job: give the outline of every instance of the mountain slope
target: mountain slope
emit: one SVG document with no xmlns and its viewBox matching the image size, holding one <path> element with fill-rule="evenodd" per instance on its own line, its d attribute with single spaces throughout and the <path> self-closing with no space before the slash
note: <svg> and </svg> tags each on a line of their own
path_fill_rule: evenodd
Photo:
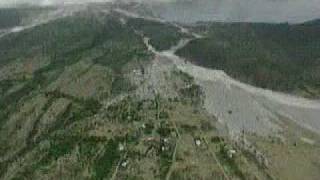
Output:
<svg viewBox="0 0 320 180">
<path fill-rule="evenodd" d="M 100 179 L 115 178 L 160 179 L 182 176 L 190 163 L 181 163 L 181 169 L 172 169 L 172 160 L 184 158 L 191 160 L 198 157 L 194 143 L 195 134 L 188 131 L 191 127 L 196 133 L 202 123 L 206 123 L 206 135 L 214 134 L 213 127 L 214 122 L 204 114 L 198 106 L 200 93 L 190 77 L 180 72 L 170 64 L 166 65 L 152 60 L 153 56 L 147 49 L 140 34 L 129 24 L 123 23 L 122 16 L 112 12 L 108 13 L 90 8 L 69 16 L 47 22 L 19 32 L 6 35 L 0 39 L 2 57 L 1 62 L 1 101 L 0 175 L 0 179 L 50 179 L 61 178 Z M 220 166 L 216 165 L 209 169 L 203 168 L 214 161 L 213 157 L 206 155 L 211 151 L 202 147 L 203 153 L 198 163 L 190 169 L 189 177 L 209 178 L 212 173 L 223 177 Z M 157 28 L 168 29 L 177 29 L 171 26 L 158 24 Z M 190 151 L 188 158 L 180 153 Z M 122 166 L 123 162 L 129 162 L 129 166 Z M 178 135 L 183 133 L 183 139 L 179 140 Z M 230 176 L 239 176 L 231 171 Z M 162 39 L 150 38 L 155 42 Z M 174 33 L 180 36 L 179 32 Z M 169 34 L 169 39 L 173 36 Z M 197 172 L 201 169 L 202 173 Z"/>
<path fill-rule="evenodd" d="M 0 38 L 0 179 L 172 179 L 316 179 L 320 176 L 319 165 L 320 140 L 318 126 L 319 102 L 303 99 L 253 87 L 234 80 L 221 71 L 204 68 L 188 62 L 174 54 L 188 44 L 206 38 L 206 34 L 194 29 L 153 17 L 143 8 L 134 3 L 121 5 L 101 4 L 93 4 L 82 6 L 71 6 L 66 9 L 58 9 L 59 14 L 38 23 L 28 24 L 18 32 L 10 32 Z"/>
<path fill-rule="evenodd" d="M 180 55 L 185 57 L 195 63 L 202 66 L 222 70 L 233 77 L 247 83 L 264 88 L 291 93 L 313 98 L 319 98 L 320 90 L 319 81 L 319 65 L 320 61 L 319 46 L 320 39 L 319 32 L 319 26 L 315 23 L 295 25 L 281 24 L 258 24 L 242 23 L 232 24 L 215 23 L 196 27 L 198 30 L 206 33 L 206 38 L 193 41 L 184 48 L 177 52 Z"/>
</svg>

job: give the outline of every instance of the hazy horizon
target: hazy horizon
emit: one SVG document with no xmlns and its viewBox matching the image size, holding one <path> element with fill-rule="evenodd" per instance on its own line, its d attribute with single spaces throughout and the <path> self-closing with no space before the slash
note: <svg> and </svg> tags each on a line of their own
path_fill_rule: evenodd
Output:
<svg viewBox="0 0 320 180">
<path fill-rule="evenodd" d="M 272 22 L 276 23 L 283 22 L 298 23 L 320 18 L 320 0 L 245 0 L 197 0 L 199 1 L 178 2 L 159 5 L 154 5 L 154 9 L 159 15 L 168 20 L 188 22 L 205 21 L 214 21 L 239 22 L 237 21 L 246 22 Z"/>
<path fill-rule="evenodd" d="M 158 15 L 167 20 L 174 21 L 187 22 L 185 23 L 200 21 L 218 21 L 235 22 L 239 21 L 246 22 L 284 22 L 297 23 L 320 18 L 320 0 L 14 0 L 10 1 L 6 0 L 0 0 L 0 7 L 8 7 L 17 6 L 21 4 L 28 4 L 44 6 L 57 4 L 59 5 L 77 3 L 122 1 L 131 1 L 148 3 Z"/>
</svg>

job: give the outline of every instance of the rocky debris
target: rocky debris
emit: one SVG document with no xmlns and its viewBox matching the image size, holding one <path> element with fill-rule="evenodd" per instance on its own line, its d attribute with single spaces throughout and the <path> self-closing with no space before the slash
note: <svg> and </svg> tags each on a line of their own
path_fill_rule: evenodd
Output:
<svg viewBox="0 0 320 180">
<path fill-rule="evenodd" d="M 168 50 L 166 53 L 162 53 L 162 59 L 170 59 L 181 71 L 186 73 L 195 78 L 196 83 L 201 87 L 205 95 L 204 102 L 204 106 L 208 112 L 217 117 L 220 122 L 227 125 L 231 136 L 239 134 L 243 128 L 248 132 L 256 133 L 263 136 L 272 135 L 278 135 L 283 129 L 276 123 L 282 120 L 277 116 L 280 114 L 294 121 L 300 125 L 319 134 L 320 124 L 318 118 L 320 115 L 320 102 L 287 95 L 255 87 L 242 83 L 231 78 L 222 71 L 218 70 L 213 70 L 197 66 L 190 63 L 186 63 L 184 59 L 182 59 Z"/>
<path fill-rule="evenodd" d="M 134 73 L 130 76 L 129 77 L 132 83 L 138 88 L 136 91 L 137 96 L 141 99 L 152 99 L 157 94 L 161 95 L 161 96 L 169 99 L 170 98 L 174 98 L 178 96 L 178 94 L 174 85 L 175 82 L 171 81 L 175 78 L 174 76 L 171 72 L 175 71 L 176 70 L 173 64 L 167 61 L 167 62 L 157 56 L 156 56 L 152 62 L 151 64 L 144 68 L 144 73 Z"/>
</svg>

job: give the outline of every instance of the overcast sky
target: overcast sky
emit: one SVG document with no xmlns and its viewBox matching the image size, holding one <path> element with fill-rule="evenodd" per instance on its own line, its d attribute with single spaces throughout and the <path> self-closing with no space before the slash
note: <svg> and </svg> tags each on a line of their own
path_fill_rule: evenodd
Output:
<svg viewBox="0 0 320 180">
<path fill-rule="evenodd" d="M 154 9 L 165 18 L 177 21 L 191 22 L 211 20 L 212 21 L 228 21 L 265 22 L 284 22 L 297 23 L 320 18 L 320 0 L 193 0 L 179 0 L 182 1 L 189 1 L 186 3 L 173 3 L 164 7 L 159 6 Z"/>
<path fill-rule="evenodd" d="M 83 2 L 88 2 L 105 1 L 110 1 L 108 0 L 0 0 L 0 6 L 14 6 L 19 4 L 28 3 L 30 4 L 45 5 L 59 4 L 66 3 L 71 3 L 78 2 L 76 3 Z"/>
<path fill-rule="evenodd" d="M 156 11 L 164 17 L 168 19 L 184 21 L 213 20 L 230 21 L 253 21 L 276 22 L 300 22 L 308 20 L 320 18 L 320 0 L 127 0 L 125 1 L 164 2 L 176 2 L 166 5 L 155 6 Z M 70 3 L 105 1 L 118 1 L 116 0 L 0 0 L 0 6 L 13 6 L 22 3 L 29 3 L 43 5 Z"/>
</svg>

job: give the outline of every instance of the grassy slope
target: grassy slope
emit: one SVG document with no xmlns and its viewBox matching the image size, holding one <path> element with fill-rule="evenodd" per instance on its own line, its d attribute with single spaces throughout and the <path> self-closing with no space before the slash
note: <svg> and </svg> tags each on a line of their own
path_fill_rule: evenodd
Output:
<svg viewBox="0 0 320 180">
<path fill-rule="evenodd" d="M 25 146 L 22 144 L 16 147 L 6 143 L 6 138 L 1 138 L 0 142 L 1 146 L 1 157 L 6 156 L 10 149 L 19 150 L 15 156 L 1 163 L 0 170 L 1 177 L 12 162 L 37 148 L 40 140 L 48 140 L 53 138 L 52 143 L 62 143 L 61 149 L 51 149 L 49 153 L 49 159 L 45 159 L 45 164 L 69 152 L 74 143 L 81 142 L 81 139 L 75 139 L 71 136 L 60 142 L 60 139 L 55 140 L 56 136 L 50 137 L 57 131 L 61 131 L 69 124 L 93 116 L 101 107 L 100 101 L 104 99 L 95 100 L 88 98 L 89 99 L 67 95 L 57 91 L 51 92 L 46 92 L 48 86 L 57 79 L 67 69 L 80 61 L 89 61 L 93 63 L 98 67 L 109 69 L 110 73 L 106 76 L 111 76 L 113 80 L 110 85 L 112 88 L 112 93 L 120 93 L 123 89 L 119 88 L 120 84 L 127 83 L 121 72 L 124 66 L 130 62 L 145 61 L 150 59 L 150 55 L 147 51 L 140 36 L 136 36 L 130 28 L 123 27 L 116 17 L 102 15 L 89 12 L 84 12 L 74 16 L 61 19 L 15 34 L 8 35 L 0 39 L 1 59 L 0 64 L 0 68 L 6 68 L 10 64 L 17 61 L 27 63 L 30 59 L 49 60 L 49 64 L 34 72 L 31 76 L 27 78 L 23 75 L 16 79 L 16 76 L 0 81 L 0 88 L 1 92 L 0 97 L 0 135 L 8 135 L 10 131 L 10 137 L 15 137 L 21 129 L 28 132 L 27 127 L 39 128 L 37 123 L 43 119 L 43 115 L 51 112 L 46 112 L 48 108 L 43 108 L 40 114 L 31 112 L 13 120 L 12 117 L 21 113 L 24 103 L 28 104 L 37 96 L 43 96 L 44 98 L 54 102 L 60 99 L 67 99 L 72 103 L 57 117 L 55 117 L 55 121 L 46 132 L 39 137 L 33 140 L 34 136 L 33 132 L 38 132 L 40 129 L 32 129 L 26 138 L 28 138 Z M 35 119 L 34 124 L 23 124 L 25 118 L 30 119 Z M 17 83 L 22 87 L 12 91 L 9 90 Z M 97 86 L 96 90 L 99 91 L 99 84 L 90 81 L 90 86 Z M 11 126 L 10 130 L 2 127 Z M 84 87 L 77 87 L 78 91 Z M 22 124 L 15 127 L 15 123 Z"/>
<path fill-rule="evenodd" d="M 210 25 L 206 25 L 198 27 L 200 31 L 208 31 L 207 38 L 193 41 L 184 48 L 179 51 L 178 54 L 187 58 L 197 64 L 207 67 L 224 70 L 230 75 L 240 80 L 260 87 L 273 89 L 274 90 L 300 94 L 307 97 L 320 98 L 320 37 L 319 24 L 315 23 L 309 23 L 297 25 L 279 24 L 257 24 L 243 23 L 227 24 L 215 23 Z"/>
<path fill-rule="evenodd" d="M 64 68 L 81 60 L 91 60 L 96 63 L 107 67 L 115 72 L 117 83 L 121 83 L 118 79 L 123 79 L 117 74 L 126 63 L 135 60 L 143 60 L 148 59 L 149 55 L 146 51 L 145 47 L 140 37 L 136 35 L 129 29 L 124 27 L 115 19 L 111 17 L 97 16 L 90 14 L 79 14 L 79 15 L 58 20 L 32 29 L 27 30 L 17 34 L 12 34 L 0 39 L 0 55 L 1 59 L 0 64 L 0 68 L 6 68 L 6 65 L 16 61 L 27 62 L 31 59 L 37 59 L 40 61 L 44 59 L 49 59 L 49 65 L 40 69 L 33 74 L 32 78 L 11 79 L 5 80 L 0 82 L 2 93 L 0 94 L 5 94 L 15 82 L 26 83 L 21 89 L 1 97 L 0 106 L 1 111 L 0 116 L 3 122 L 11 111 L 14 111 L 15 104 L 22 98 L 40 86 L 44 89 L 48 84 L 58 78 Z"/>
<path fill-rule="evenodd" d="M 114 42 L 129 46 L 128 44 L 131 43 L 135 44 L 139 43 L 140 49 L 143 45 L 131 31 L 121 26 L 115 19 L 102 17 L 100 20 L 94 16 L 88 15 L 80 15 L 57 20 L 48 24 L 29 30 L 17 34 L 13 34 L 0 40 L 1 55 L 2 59 L 1 64 L 3 64 L 10 60 L 22 57 L 39 55 L 48 56 L 55 62 L 60 61 L 65 61 L 67 58 L 76 54 L 80 55 L 83 51 L 89 51 L 96 47 L 103 48 L 108 50 L 112 48 L 119 48 L 112 44 L 108 46 L 102 43 L 110 43 Z M 128 48 L 122 46 L 125 51 Z"/>
<path fill-rule="evenodd" d="M 118 152 L 118 145 L 120 141 L 126 141 L 130 145 L 137 142 L 137 136 L 145 131 L 133 124 L 152 121 L 152 128 L 156 123 L 156 113 L 153 107 L 154 101 L 148 102 L 137 102 L 130 99 L 122 102 L 107 110 L 101 111 L 103 99 L 86 99 L 57 91 L 48 92 L 47 87 L 58 79 L 66 70 L 75 69 L 69 67 L 78 67 L 79 61 L 89 61 L 97 66 L 106 68 L 110 70 L 112 93 L 118 94 L 122 92 L 128 92 L 128 89 L 123 89 L 124 84 L 128 83 L 123 75 L 127 63 L 150 60 L 151 56 L 146 50 L 141 37 L 135 34 L 131 27 L 122 25 L 116 17 L 107 17 L 89 13 L 82 13 L 75 16 L 54 21 L 16 34 L 12 34 L 0 39 L 1 59 L 0 68 L 6 68 L 10 63 L 18 61 L 27 62 L 31 59 L 36 58 L 40 60 L 47 59 L 50 63 L 36 71 L 28 79 L 23 76 L 18 79 L 7 79 L 0 82 L 1 91 L 0 98 L 0 145 L 1 158 L 12 152 L 17 151 L 0 165 L 0 177 L 3 178 L 8 170 L 12 170 L 9 176 L 19 179 L 41 179 L 45 176 L 53 178 L 59 177 L 72 178 L 86 176 L 80 173 L 89 169 L 87 176 L 93 179 L 100 179 L 111 176 L 118 161 L 124 156 Z M 54 115 L 52 107 L 57 102 L 62 100 L 70 103 Z M 45 101 L 43 107 L 32 103 L 37 98 Z M 42 126 L 47 117 L 54 119 L 48 125 Z M 168 118 L 167 112 L 163 110 L 160 114 L 160 118 Z M 22 84 L 21 88 L 10 91 L 15 84 Z M 154 25 L 165 32 L 167 27 Z M 16 135 L 22 132 L 27 132 L 25 137 Z M 72 164 L 73 155 L 77 157 L 76 163 Z M 158 151 L 159 145 L 158 143 L 152 151 Z M 75 71 L 71 71 L 71 76 L 80 73 Z M 158 163 L 157 156 L 152 158 L 154 162 Z M 185 89 L 182 93 L 187 95 L 189 90 Z M 143 154 L 145 150 L 141 148 L 139 154 Z M 33 109 L 41 109 L 36 114 Z M 99 84 L 89 83 L 95 87 Z M 18 141 L 26 143 L 13 144 Z M 18 165 L 20 159 L 23 166 Z M 158 36 L 155 41 L 161 41 Z M 134 150 L 130 151 L 136 157 Z M 150 145 L 143 145 L 144 149 Z M 161 37 L 169 35 L 164 33 Z M 80 91 L 84 87 L 78 87 Z M 171 39 L 171 36 L 165 39 Z"/>
</svg>

